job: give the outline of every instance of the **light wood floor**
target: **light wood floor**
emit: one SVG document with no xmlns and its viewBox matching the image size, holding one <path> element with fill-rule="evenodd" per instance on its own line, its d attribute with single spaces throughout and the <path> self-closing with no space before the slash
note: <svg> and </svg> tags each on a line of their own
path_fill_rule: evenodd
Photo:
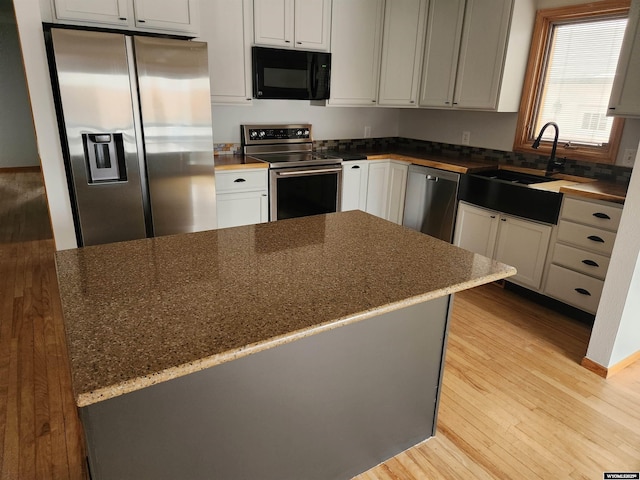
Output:
<svg viewBox="0 0 640 480">
<path fill-rule="evenodd" d="M 357 480 L 464 479 L 601 479 L 603 471 L 640 471 L 640 363 L 606 381 L 579 366 L 588 342 L 588 327 L 531 303 L 492 284 L 456 295 L 450 332 L 437 436 L 358 476 Z M 0 372 L 0 479 L 86 479 L 80 428 L 73 403 L 53 259 L 53 246 L 46 216 L 42 219 L 43 196 L 39 176 L 7 179 L 0 172 Z M 39 194 L 25 192 L 35 188 Z"/>
</svg>

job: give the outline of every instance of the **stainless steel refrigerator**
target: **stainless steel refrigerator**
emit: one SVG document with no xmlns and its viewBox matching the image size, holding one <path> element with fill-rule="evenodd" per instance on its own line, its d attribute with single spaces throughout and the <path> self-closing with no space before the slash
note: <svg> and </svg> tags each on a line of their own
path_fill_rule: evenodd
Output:
<svg viewBox="0 0 640 480">
<path fill-rule="evenodd" d="M 215 188 L 209 83 L 206 43 L 185 40 L 55 28 L 46 32 L 49 56 L 76 230 L 79 246 L 86 246 L 163 235 L 191 232 L 216 228 Z"/>
</svg>

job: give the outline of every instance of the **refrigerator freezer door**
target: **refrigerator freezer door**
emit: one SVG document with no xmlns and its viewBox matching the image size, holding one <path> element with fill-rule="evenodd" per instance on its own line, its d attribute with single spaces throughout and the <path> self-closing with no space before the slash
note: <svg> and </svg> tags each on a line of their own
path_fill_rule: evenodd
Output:
<svg viewBox="0 0 640 480">
<path fill-rule="evenodd" d="M 154 236 L 200 231 L 216 228 L 215 186 L 208 68 L 206 43 L 150 37 L 135 37 L 134 41 L 141 109 L 142 127 L 144 133 L 147 174 Z"/>
<path fill-rule="evenodd" d="M 91 32 L 62 29 L 52 29 L 51 31 L 69 159 L 75 202 L 75 212 L 81 245 L 91 245 L 142 238 L 146 235 L 140 176 L 135 135 L 131 93 L 124 36 L 120 34 Z"/>
</svg>

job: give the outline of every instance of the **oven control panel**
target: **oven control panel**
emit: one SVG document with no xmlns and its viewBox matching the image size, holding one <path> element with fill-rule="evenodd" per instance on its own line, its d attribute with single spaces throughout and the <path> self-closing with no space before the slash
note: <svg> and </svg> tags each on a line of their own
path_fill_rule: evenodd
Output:
<svg viewBox="0 0 640 480">
<path fill-rule="evenodd" d="M 306 143 L 312 141 L 311 124 L 301 124 L 299 125 L 241 125 L 241 137 L 243 145 L 269 144 L 274 143 Z"/>
</svg>

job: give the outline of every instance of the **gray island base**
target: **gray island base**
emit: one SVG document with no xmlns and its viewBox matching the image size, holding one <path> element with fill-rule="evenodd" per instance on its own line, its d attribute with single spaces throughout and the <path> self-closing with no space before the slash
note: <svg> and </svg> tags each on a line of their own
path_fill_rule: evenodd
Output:
<svg viewBox="0 0 640 480">
<path fill-rule="evenodd" d="M 347 479 L 434 435 L 451 298 L 453 293 L 514 275 L 514 268 L 362 212 L 354 211 L 279 221 L 263 224 L 117 243 L 57 252 L 56 262 L 74 392 L 85 432 L 89 466 L 93 480 L 163 480 Z"/>
<path fill-rule="evenodd" d="M 80 409 L 86 437 L 93 480 L 112 479 L 194 480 L 199 479 L 323 480 L 349 478 L 434 435 L 445 335 L 450 295 L 391 312 L 305 338 Z"/>
</svg>

